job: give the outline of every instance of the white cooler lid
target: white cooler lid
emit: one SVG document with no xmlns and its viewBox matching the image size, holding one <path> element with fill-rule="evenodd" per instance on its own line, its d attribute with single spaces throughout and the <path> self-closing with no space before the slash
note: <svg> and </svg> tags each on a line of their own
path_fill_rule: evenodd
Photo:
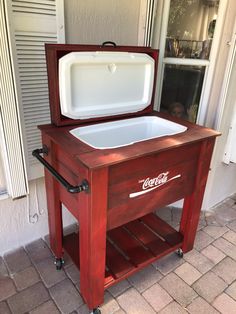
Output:
<svg viewBox="0 0 236 314">
<path fill-rule="evenodd" d="M 141 111 L 150 105 L 153 91 L 154 71 L 154 59 L 145 53 L 119 52 L 97 51 L 99 52 L 72 52 L 59 59 L 59 85 L 61 113 L 65 116 L 74 119 L 83 119 L 123 114 Z"/>
</svg>

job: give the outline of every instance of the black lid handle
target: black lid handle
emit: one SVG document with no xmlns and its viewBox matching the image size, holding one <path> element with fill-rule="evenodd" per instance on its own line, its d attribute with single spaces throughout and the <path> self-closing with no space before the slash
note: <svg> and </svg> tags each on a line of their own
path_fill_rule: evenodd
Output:
<svg viewBox="0 0 236 314">
<path fill-rule="evenodd" d="M 102 43 L 102 47 L 106 46 L 110 46 L 117 47 L 116 43 L 111 41 L 106 41 Z"/>
</svg>

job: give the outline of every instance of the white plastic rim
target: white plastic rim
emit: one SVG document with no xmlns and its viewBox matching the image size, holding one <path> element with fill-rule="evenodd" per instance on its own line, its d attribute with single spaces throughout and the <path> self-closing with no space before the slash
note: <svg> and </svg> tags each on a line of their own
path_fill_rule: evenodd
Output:
<svg viewBox="0 0 236 314">
<path fill-rule="evenodd" d="M 169 136 L 181 133 L 187 130 L 187 127 L 184 126 L 165 119 L 153 116 L 142 116 L 142 117 L 120 120 L 112 122 L 101 123 L 95 124 L 89 126 L 79 127 L 71 130 L 70 133 L 78 139 L 90 146 L 97 149 L 103 149 L 116 148 L 133 144 L 139 142 L 159 137 L 165 136 Z"/>
<path fill-rule="evenodd" d="M 154 75 L 154 59 L 148 55 L 143 53 L 113 52 L 72 52 L 59 59 L 59 79 L 60 101 L 61 111 L 63 115 L 72 119 L 85 119 L 97 117 L 103 117 L 136 112 L 143 110 L 150 105 L 153 91 Z"/>
</svg>

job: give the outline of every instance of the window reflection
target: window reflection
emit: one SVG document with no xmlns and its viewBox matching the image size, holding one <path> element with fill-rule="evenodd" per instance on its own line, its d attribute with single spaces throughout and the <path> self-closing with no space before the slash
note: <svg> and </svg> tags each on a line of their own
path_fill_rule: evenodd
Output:
<svg viewBox="0 0 236 314">
<path fill-rule="evenodd" d="M 178 117 L 192 122 L 196 122 L 200 99 L 205 70 L 205 66 L 194 66 L 172 65 L 165 65 L 161 102 L 160 111 L 169 113 L 170 115 Z"/>
<path fill-rule="evenodd" d="M 219 4 L 219 0 L 171 0 L 166 42 L 165 53 L 165 57 L 192 58 L 209 59 L 210 50 L 215 28 L 216 21 Z"/>
</svg>

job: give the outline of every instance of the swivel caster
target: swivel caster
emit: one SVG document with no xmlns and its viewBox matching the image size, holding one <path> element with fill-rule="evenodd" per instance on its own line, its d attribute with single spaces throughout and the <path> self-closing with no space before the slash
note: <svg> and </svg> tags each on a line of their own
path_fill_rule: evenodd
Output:
<svg viewBox="0 0 236 314">
<path fill-rule="evenodd" d="M 90 314 L 101 314 L 101 312 L 99 308 L 95 308 L 95 310 L 94 308 Z"/>
<path fill-rule="evenodd" d="M 61 258 L 55 258 L 54 264 L 56 265 L 56 269 L 59 270 L 61 270 L 63 265 L 64 265 L 64 260 Z"/>
<path fill-rule="evenodd" d="M 176 252 L 177 255 L 181 258 L 183 258 L 183 252 L 181 248 L 179 248 Z"/>
</svg>

